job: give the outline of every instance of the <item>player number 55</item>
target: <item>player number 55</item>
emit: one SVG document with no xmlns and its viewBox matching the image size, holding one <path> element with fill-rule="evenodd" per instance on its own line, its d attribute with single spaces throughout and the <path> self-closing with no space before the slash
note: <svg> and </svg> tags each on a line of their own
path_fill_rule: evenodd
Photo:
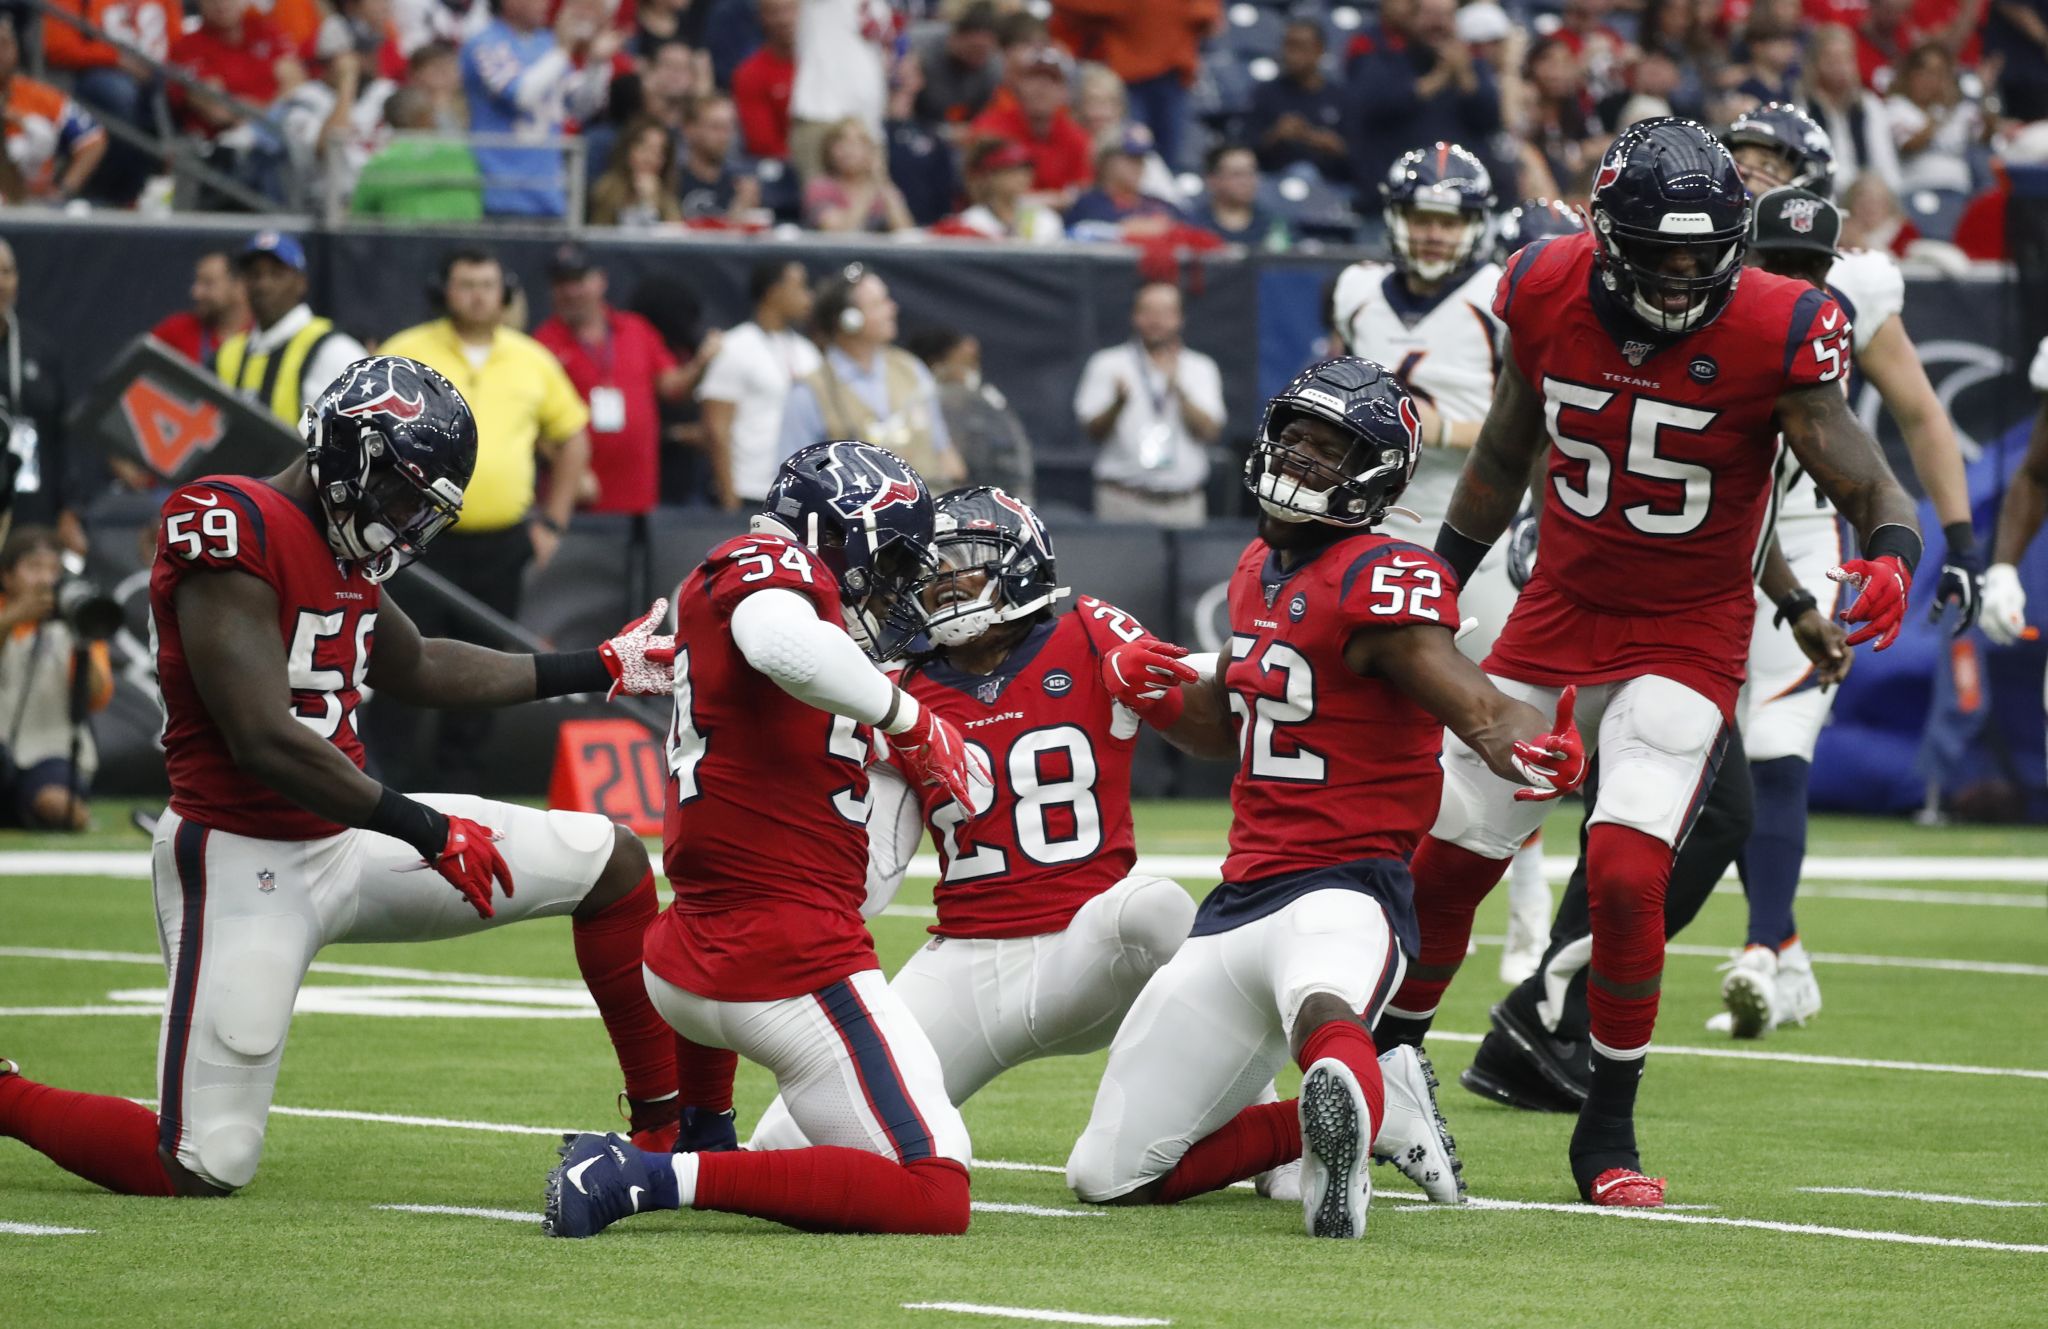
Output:
<svg viewBox="0 0 2048 1329">
<path fill-rule="evenodd" d="M 205 557 L 221 560 L 233 560 L 239 552 L 239 533 L 236 515 L 232 509 L 222 506 L 197 511 L 189 510 L 173 514 L 165 521 L 166 541 L 169 548 L 188 561 Z"/>
</svg>

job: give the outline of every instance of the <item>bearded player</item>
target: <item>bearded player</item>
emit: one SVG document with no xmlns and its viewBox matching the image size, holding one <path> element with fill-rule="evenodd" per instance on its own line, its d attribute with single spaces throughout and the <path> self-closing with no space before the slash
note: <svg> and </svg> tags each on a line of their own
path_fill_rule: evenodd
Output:
<svg viewBox="0 0 2048 1329">
<path fill-rule="evenodd" d="M 1410 1142 L 1402 1167 L 1444 1200 L 1460 1195 L 1456 1149 L 1434 1108 L 1434 1078 L 1419 1051 L 1401 1048 L 1383 1065 L 1369 1030 L 1416 944 L 1407 857 L 1433 814 L 1446 724 L 1534 797 L 1551 798 L 1582 780 L 1585 764 L 1566 696 L 1554 727 L 1539 710 L 1501 694 L 1456 648 L 1457 584 L 1436 554 L 1372 531 L 1412 477 L 1421 449 L 1419 419 L 1409 396 L 1385 368 L 1348 356 L 1310 368 L 1270 403 L 1245 479 L 1265 513 L 1229 584 L 1230 658 L 1204 677 L 1167 647 L 1132 644 L 1111 689 L 1125 704 L 1171 722 L 1170 738 L 1191 752 L 1238 759 L 1225 879 L 1202 903 L 1190 939 L 1142 992 L 1117 1034 L 1087 1128 L 1067 1161 L 1069 1186 L 1091 1203 L 1172 1203 L 1301 1157 L 1304 1224 L 1312 1236 L 1359 1237 L 1366 1223 L 1371 1145 L 1389 1126 Z M 1254 1101 L 1290 1051 L 1304 1072 L 1299 1102 Z M 1416 1081 L 1401 1090 L 1410 1124 L 1392 1127 L 1393 1075 Z"/>
<path fill-rule="evenodd" d="M 658 1011 L 690 1044 L 739 1053 L 771 1070 L 807 1149 L 644 1152 L 620 1134 L 570 1136 L 546 1185 L 542 1231 L 554 1237 L 587 1237 L 638 1211 L 697 1208 L 751 1214 L 813 1231 L 959 1234 L 969 1221 L 968 1137 L 931 1044 L 899 994 L 884 981 L 860 909 L 866 895 L 874 729 L 912 782 L 935 784 L 966 809 L 987 777 L 953 725 L 884 675 L 872 661 L 894 658 L 925 626 L 915 590 L 930 568 L 935 508 L 921 478 L 890 451 L 858 441 L 808 446 L 785 461 L 749 534 L 716 547 L 679 590 L 664 862 L 675 900 L 646 936 L 645 983 Z"/>
<path fill-rule="evenodd" d="M 162 699 L 170 805 L 157 827 L 151 861 L 158 920 L 171 985 L 160 1050 L 159 1111 L 123 1099 L 57 1091 L 0 1069 L 0 1128 L 80 1176 L 124 1195 L 229 1194 L 254 1178 L 296 994 L 311 961 L 329 943 L 443 939 L 531 917 L 572 915 L 576 958 L 615 1045 L 645 1139 L 673 1138 L 676 1089 L 673 1036 L 652 1009 L 637 974 L 642 935 L 657 911 L 651 873 L 640 841 L 605 818 L 439 794 L 412 799 L 367 777 L 354 712 L 366 686 L 416 706 L 496 706 L 582 692 L 662 693 L 670 668 L 646 657 L 663 603 L 600 649 L 563 654 L 517 655 L 420 635 L 381 584 L 457 519 L 477 455 L 471 409 L 448 380 L 416 361 L 378 356 L 354 363 L 305 414 L 306 457 L 269 479 L 213 476 L 178 487 L 164 503 L 150 585 L 151 636 Z"/>
<path fill-rule="evenodd" d="M 1839 596 L 1825 574 L 1844 556 L 1835 512 L 1794 457 L 1781 451 L 1770 524 L 1799 584 L 1797 601 L 1777 610 L 1760 599 L 1750 654 L 1744 731 L 1756 795 L 1756 825 L 1739 863 L 1750 910 L 1746 943 L 1723 982 L 1724 1011 L 1709 1026 L 1742 1037 L 1759 1037 L 1781 1023 L 1804 1023 L 1820 1011 L 1821 997 L 1810 959 L 1799 939 L 1793 907 L 1805 855 L 1808 778 L 1818 736 L 1829 715 L 1833 698 L 1817 688 L 1804 657 L 1772 620 L 1781 613 L 1794 618 L 1809 603 L 1832 615 Z M 1835 158 L 1827 132 L 1798 107 L 1774 102 L 1739 116 L 1723 137 L 1758 205 L 1750 261 L 1828 290 L 1852 324 L 1851 359 L 1897 423 L 1921 485 L 1942 522 L 1947 552 L 1932 613 L 1956 604 L 1953 632 L 1966 632 L 1977 616 L 1983 568 L 1973 533 L 1967 483 L 1954 428 L 1903 325 L 1904 281 L 1891 255 L 1879 250 L 1835 250 L 1839 219 L 1832 204 Z"/>
<path fill-rule="evenodd" d="M 1847 368 L 1849 327 L 1841 307 L 1822 290 L 1742 267 L 1751 206 L 1731 156 L 1701 125 L 1667 116 L 1630 126 L 1612 145 L 1594 180 L 1590 232 L 1524 248 L 1504 275 L 1494 307 L 1509 329 L 1508 355 L 1489 415 L 1436 543 L 1455 572 L 1474 569 L 1512 519 L 1533 464 L 1549 449 L 1542 513 L 1542 555 L 1485 667 L 1505 692 L 1544 705 L 1574 684 L 1604 765 L 1601 795 L 1589 812 L 1588 861 L 1592 943 L 1588 996 L 1594 1074 L 1568 1153 L 1581 1198 L 1600 1205 L 1660 1206 L 1665 1184 L 1640 1172 L 1633 1106 L 1656 1015 L 1664 944 L 1664 895 L 1672 864 L 1733 722 L 1754 615 L 1751 554 L 1764 515 L 1778 435 L 1859 533 L 1863 554 L 1828 574 L 1861 589 L 1845 618 L 1863 625 L 1845 644 L 1895 639 L 1920 546 L 1912 505 L 1849 410 L 1838 381 Z M 1420 1042 L 1467 948 L 1474 912 L 1541 815 L 1461 737 L 1447 743 L 1442 809 L 1413 861 L 1423 951 L 1380 1026 L 1390 1040 Z"/>
<path fill-rule="evenodd" d="M 938 1054 L 949 1100 L 958 1106 L 1005 1069 L 1039 1057 L 1090 1052 L 1106 1046 L 1138 992 L 1185 940 L 1196 910 L 1190 895 L 1172 879 L 1136 874 L 1129 777 L 1141 720 L 1112 698 L 1101 676 L 1104 660 L 1149 636 L 1134 618 L 1109 604 L 1083 596 L 1070 613 L 1054 616 L 1062 596 L 1051 539 L 1035 511 L 999 488 L 977 487 L 952 492 L 937 501 L 937 571 L 922 590 L 934 652 L 913 661 L 897 678 L 906 694 L 959 729 L 993 775 L 967 844 L 959 837 L 965 810 L 940 786 L 913 785 L 891 764 L 872 769 L 870 916 L 893 895 L 927 826 L 942 859 L 932 940 L 911 958 L 891 984 Z M 780 1150 L 805 1143 L 780 1099 L 766 1113 L 748 1147 Z"/>
</svg>

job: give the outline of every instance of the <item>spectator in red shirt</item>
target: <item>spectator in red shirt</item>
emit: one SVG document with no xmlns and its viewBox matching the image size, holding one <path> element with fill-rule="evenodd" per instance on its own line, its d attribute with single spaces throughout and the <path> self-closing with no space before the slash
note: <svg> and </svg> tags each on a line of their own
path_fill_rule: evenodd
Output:
<svg viewBox="0 0 2048 1329">
<path fill-rule="evenodd" d="M 1043 47 L 1027 57 L 1012 79 L 1017 98 L 1011 106 L 993 106 L 972 123 L 972 136 L 1007 139 L 1022 145 L 1032 158 L 1034 191 L 1060 196 L 1062 206 L 1093 179 L 1093 144 L 1087 132 L 1074 120 L 1068 109 L 1068 60 L 1055 48 Z"/>
<path fill-rule="evenodd" d="M 306 73 L 285 37 L 262 15 L 249 12 L 247 0 L 199 0 L 200 26 L 178 38 L 171 46 L 170 63 L 198 80 L 259 109 L 268 109 L 280 94 L 305 81 Z M 225 102 L 200 93 L 173 92 L 188 126 L 211 137 L 245 124 L 245 118 Z"/>
<path fill-rule="evenodd" d="M 1187 91 L 1200 69 L 1200 42 L 1223 27 L 1223 6 L 1216 0 L 1052 0 L 1052 32 L 1082 59 L 1104 62 L 1124 81 L 1132 109 L 1149 130 L 1167 164 L 1177 168 L 1188 118 Z"/>
<path fill-rule="evenodd" d="M 1978 30 L 1985 14 L 1987 0 L 1871 0 L 1867 16 L 1857 29 L 1859 68 L 1866 86 L 1882 93 L 1889 91 L 1893 72 L 1915 46 L 1929 42 L 1940 44 L 1960 65 L 1975 66 L 1980 50 Z"/>
<path fill-rule="evenodd" d="M 189 294 L 190 308 L 167 316 L 151 330 L 151 336 L 196 363 L 208 364 L 224 339 L 250 327 L 250 313 L 245 289 L 229 255 L 221 250 L 204 253 L 197 261 Z"/>
<path fill-rule="evenodd" d="M 645 515 L 660 501 L 659 403 L 687 398 L 697 376 L 680 367 L 654 327 L 643 317 L 608 305 L 606 275 L 582 246 L 570 242 L 556 249 L 549 266 L 554 309 L 551 317 L 534 330 L 533 337 L 555 355 L 590 410 L 591 472 L 597 483 L 597 498 L 584 506 L 594 512 Z"/>
<path fill-rule="evenodd" d="M 738 112 L 746 153 L 757 158 L 787 159 L 791 92 L 795 76 L 794 53 L 798 0 L 759 0 L 758 17 L 763 33 L 762 45 L 733 72 L 732 95 Z"/>
</svg>

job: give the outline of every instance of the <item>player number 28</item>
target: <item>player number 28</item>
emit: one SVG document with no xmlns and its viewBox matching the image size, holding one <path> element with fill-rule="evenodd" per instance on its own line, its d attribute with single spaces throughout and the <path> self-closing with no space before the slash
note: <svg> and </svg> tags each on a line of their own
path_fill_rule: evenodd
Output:
<svg viewBox="0 0 2048 1329">
<path fill-rule="evenodd" d="M 1629 444 L 1624 467 L 1629 474 L 1681 486 L 1678 511 L 1662 511 L 1648 503 L 1631 505 L 1621 512 L 1628 524 L 1648 535 L 1667 537 L 1688 534 L 1704 522 L 1712 501 L 1712 472 L 1705 466 L 1678 461 L 1657 452 L 1660 431 L 1669 429 L 1698 434 L 1709 427 L 1718 414 L 1639 395 L 1630 409 Z M 1585 466 L 1582 489 L 1560 474 L 1551 482 L 1564 508 L 1583 518 L 1594 519 L 1608 507 L 1611 496 L 1612 463 L 1605 449 L 1596 443 L 1569 434 L 1561 427 L 1560 413 L 1567 408 L 1592 414 L 1602 413 L 1617 396 L 1615 392 L 1545 376 L 1544 382 L 1546 426 L 1559 452 Z"/>
<path fill-rule="evenodd" d="M 1053 865 L 1081 860 L 1098 852 L 1102 841 L 1100 809 L 1094 793 L 1099 768 L 1088 735 L 1078 727 L 1067 725 L 1026 732 L 1013 741 L 1005 770 L 998 770 L 985 746 L 969 743 L 999 779 L 1006 778 L 1014 801 L 1015 844 L 1034 865 Z M 949 885 L 1002 874 L 1009 870 L 1008 858 L 1001 848 L 970 834 L 970 852 L 960 853 L 957 832 L 965 817 L 957 803 L 947 803 L 932 818 L 940 834 L 947 863 L 944 879 Z M 1068 774 L 1063 778 L 1045 779 L 1045 759 L 1059 756 Z M 1071 817 L 1071 833 L 1054 826 L 1052 814 L 1063 807 Z"/>
<path fill-rule="evenodd" d="M 203 556 L 220 560 L 233 560 L 239 553 L 239 531 L 235 512 L 224 505 L 200 510 L 187 510 L 172 514 L 166 521 L 166 541 L 169 548 L 187 560 L 196 560 Z"/>
</svg>

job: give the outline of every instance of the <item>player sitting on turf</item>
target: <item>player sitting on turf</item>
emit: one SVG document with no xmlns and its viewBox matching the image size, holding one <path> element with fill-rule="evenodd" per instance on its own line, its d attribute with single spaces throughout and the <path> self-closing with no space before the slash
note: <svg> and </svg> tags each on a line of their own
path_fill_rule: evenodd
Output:
<svg viewBox="0 0 2048 1329">
<path fill-rule="evenodd" d="M 1129 776 L 1141 720 L 1112 697 L 1100 674 L 1102 658 L 1149 635 L 1129 614 L 1088 596 L 1056 618 L 1054 603 L 1068 592 L 1057 580 L 1052 543 L 1035 511 L 999 488 L 957 490 L 938 500 L 937 572 L 923 590 L 934 652 L 910 663 L 898 680 L 908 694 L 958 727 L 992 772 L 992 791 L 965 846 L 958 837 L 964 812 L 940 787 L 910 785 L 892 765 L 874 767 L 869 917 L 892 898 L 928 824 L 941 858 L 934 941 L 918 950 L 891 983 L 938 1052 L 950 1101 L 959 1105 L 1004 1070 L 1037 1057 L 1088 1052 L 1106 1046 L 1140 989 L 1185 941 L 1196 907 L 1182 886 L 1163 877 L 1136 875 Z M 780 1099 L 764 1115 L 749 1148 L 789 1148 L 805 1142 Z"/>
<path fill-rule="evenodd" d="M 735 1051 L 771 1070 L 808 1149 L 645 1153 L 619 1134 L 571 1136 L 546 1186 L 543 1232 L 584 1238 L 637 1211 L 694 1207 L 750 1214 L 817 1231 L 959 1234 L 969 1223 L 968 1136 L 927 1035 L 882 974 L 861 914 L 869 863 L 871 729 L 883 730 L 901 770 L 970 809 L 986 772 L 952 724 L 893 683 L 871 661 L 893 658 L 925 625 L 915 589 L 930 569 L 935 508 L 921 478 L 891 452 L 862 442 L 825 442 L 785 460 L 751 533 L 716 547 L 679 590 L 664 864 L 676 897 L 646 938 L 646 986 L 662 1016 L 696 1046 Z"/>
<path fill-rule="evenodd" d="M 620 1057 L 629 1095 L 667 1120 L 641 1122 L 657 1142 L 673 1137 L 675 1044 L 639 980 L 640 941 L 657 908 L 646 852 L 637 838 L 599 815 L 544 811 L 465 796 L 407 797 L 368 778 L 353 714 L 366 686 L 417 706 L 497 706 L 587 691 L 657 694 L 669 688 L 670 665 L 646 657 L 663 603 L 598 650 L 537 656 L 506 654 L 450 639 L 424 639 L 380 585 L 457 519 L 477 455 L 471 409 L 447 379 L 417 361 L 376 356 L 354 363 L 305 414 L 306 458 L 267 480 L 214 476 L 179 487 L 164 504 L 150 587 L 152 639 L 162 697 L 170 806 L 156 827 L 151 874 L 171 990 L 161 1038 L 159 1111 L 120 1098 L 59 1091 L 0 1069 L 0 1129 L 96 1184 L 128 1195 L 221 1195 L 247 1185 L 255 1173 L 295 997 L 308 966 L 326 944 L 450 938 L 530 917 L 572 914 L 576 958 Z"/>
<path fill-rule="evenodd" d="M 1088 1202 L 1169 1203 L 1229 1184 L 1300 1156 L 1305 1225 L 1312 1235 L 1354 1237 L 1363 1233 L 1370 1187 L 1366 1162 L 1374 1139 L 1437 1199 L 1456 1201 L 1462 1188 L 1454 1144 L 1435 1109 L 1433 1073 L 1417 1048 L 1379 1057 L 1369 1030 L 1417 945 L 1407 857 L 1434 816 L 1445 725 L 1534 797 L 1551 798 L 1582 780 L 1585 766 L 1567 695 L 1554 726 L 1532 707 L 1503 695 L 1455 648 L 1456 583 L 1433 552 L 1373 532 L 1413 474 L 1421 445 L 1411 398 L 1380 365 L 1345 357 L 1309 369 L 1271 402 L 1245 477 L 1265 513 L 1229 584 L 1230 656 L 1206 676 L 1145 641 L 1117 651 L 1115 696 L 1142 714 L 1183 708 L 1169 735 L 1191 752 L 1238 759 L 1225 879 L 1201 904 L 1191 938 L 1143 990 L 1116 1036 L 1089 1123 L 1067 1162 L 1068 1184 Z M 1253 1103 L 1290 1051 L 1304 1072 L 1299 1103 Z"/>
</svg>

